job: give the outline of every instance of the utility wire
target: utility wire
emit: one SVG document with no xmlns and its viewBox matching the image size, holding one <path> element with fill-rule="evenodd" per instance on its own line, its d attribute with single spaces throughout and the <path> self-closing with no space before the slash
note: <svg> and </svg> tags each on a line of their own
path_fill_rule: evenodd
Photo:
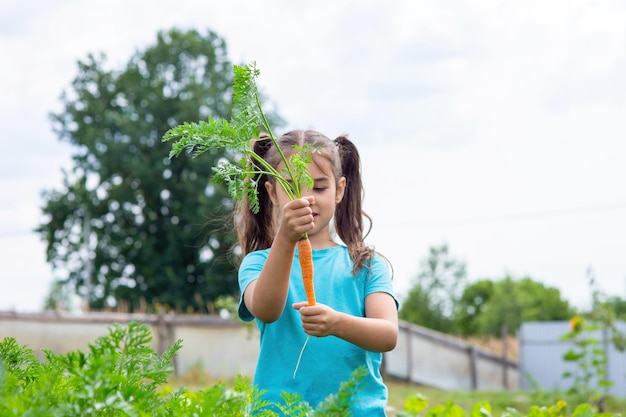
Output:
<svg viewBox="0 0 626 417">
<path fill-rule="evenodd" d="M 513 213 L 497 215 L 462 218 L 435 219 L 415 222 L 394 222 L 390 223 L 376 222 L 375 224 L 377 228 L 383 228 L 431 227 L 445 225 L 468 225 L 492 223 L 502 223 L 529 220 L 560 217 L 584 215 L 595 214 L 608 211 L 621 210 L 626 210 L 626 202 L 597 206 L 547 210 L 534 212 L 520 213 Z"/>
</svg>

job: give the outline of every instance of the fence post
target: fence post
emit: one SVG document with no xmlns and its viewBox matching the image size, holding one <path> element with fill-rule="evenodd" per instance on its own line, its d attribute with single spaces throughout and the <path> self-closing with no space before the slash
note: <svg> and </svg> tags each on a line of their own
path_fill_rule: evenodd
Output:
<svg viewBox="0 0 626 417">
<path fill-rule="evenodd" d="M 411 327 L 406 327 L 407 353 L 406 364 L 407 362 L 407 378 L 408 382 L 413 382 L 412 375 L 413 364 L 412 357 L 412 346 L 413 332 Z"/>
<path fill-rule="evenodd" d="M 508 373 L 508 335 L 506 323 L 501 326 L 502 351 L 502 378 L 503 388 L 508 391 L 509 388 Z"/>
<path fill-rule="evenodd" d="M 158 355 L 161 356 L 170 345 L 174 342 L 175 332 L 175 325 L 171 321 L 166 318 L 164 313 L 162 309 L 160 309 L 157 318 L 157 343 Z M 172 364 L 174 368 L 174 375 L 179 376 L 178 370 L 177 357 L 179 355 L 175 355 L 172 359 Z"/>
<path fill-rule="evenodd" d="M 477 352 L 475 346 L 470 345 L 468 349 L 469 349 L 470 370 L 471 386 L 471 390 L 475 390 L 478 388 L 477 377 Z"/>
</svg>

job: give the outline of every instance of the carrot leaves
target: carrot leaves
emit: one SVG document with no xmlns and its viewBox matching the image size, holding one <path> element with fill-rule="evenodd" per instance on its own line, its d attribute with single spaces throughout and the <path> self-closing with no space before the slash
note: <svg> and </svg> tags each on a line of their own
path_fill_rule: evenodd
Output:
<svg viewBox="0 0 626 417">
<path fill-rule="evenodd" d="M 212 182 L 224 183 L 232 200 L 239 201 L 247 196 L 251 210 L 256 213 L 259 209 L 258 188 L 264 176 L 273 178 L 291 199 L 300 198 L 304 188 L 309 189 L 313 187 L 313 180 L 307 168 L 311 160 L 311 153 L 316 151 L 309 146 L 295 146 L 288 159 L 279 146 L 260 103 L 256 79 L 260 73 L 254 63 L 242 66 L 234 66 L 233 107 L 231 120 L 209 118 L 207 121 L 187 122 L 168 130 L 163 137 L 163 142 L 173 140 L 169 158 L 176 157 L 185 152 L 195 158 L 207 151 L 223 151 L 230 159 L 222 158 L 213 169 Z M 261 156 L 255 153 L 252 140 L 271 140 L 279 153 L 284 167 L 279 171 L 266 162 Z M 258 138 L 263 130 L 269 137 Z"/>
</svg>

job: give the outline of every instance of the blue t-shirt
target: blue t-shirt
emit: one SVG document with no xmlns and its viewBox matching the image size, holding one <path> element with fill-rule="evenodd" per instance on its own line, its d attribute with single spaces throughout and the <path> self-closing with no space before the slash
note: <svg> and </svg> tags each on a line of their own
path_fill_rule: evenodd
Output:
<svg viewBox="0 0 626 417">
<path fill-rule="evenodd" d="M 254 382 L 259 388 L 267 391 L 262 398 L 279 404 L 281 392 L 298 393 L 314 408 L 329 395 L 337 392 L 341 382 L 346 382 L 357 367 L 365 365 L 369 372 L 363 380 L 352 410 L 354 416 L 385 416 L 385 407 L 387 403 L 387 389 L 383 382 L 379 369 L 382 361 L 382 353 L 367 351 L 349 342 L 333 336 L 310 338 L 304 351 L 295 379 L 294 372 L 299 355 L 307 336 L 302 328 L 300 313 L 291 307 L 293 302 L 307 301 L 296 251 L 292 265 L 288 295 L 284 311 L 278 320 L 269 324 L 256 320 L 260 333 L 260 352 Z M 344 313 L 363 317 L 365 313 L 365 296 L 382 291 L 393 296 L 391 270 L 383 258 L 376 254 L 371 265 L 362 269 L 356 276 L 352 275 L 353 263 L 345 246 L 337 246 L 313 251 L 314 281 L 317 302 Z M 249 253 L 244 259 L 239 269 L 239 281 L 241 296 L 238 312 L 240 319 L 251 322 L 254 318 L 245 305 L 243 294 L 250 283 L 258 278 L 269 253 L 267 249 Z"/>
</svg>

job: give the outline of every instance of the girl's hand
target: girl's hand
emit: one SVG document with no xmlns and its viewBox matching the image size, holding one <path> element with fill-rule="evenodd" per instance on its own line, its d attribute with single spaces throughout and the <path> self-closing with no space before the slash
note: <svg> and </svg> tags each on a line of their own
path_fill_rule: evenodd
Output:
<svg viewBox="0 0 626 417">
<path fill-rule="evenodd" d="M 326 305 L 318 303 L 309 307 L 307 302 L 293 303 L 293 308 L 300 312 L 302 321 L 302 326 L 306 334 L 319 337 L 322 337 L 334 334 L 335 325 L 339 319 L 340 313 Z"/>
<path fill-rule="evenodd" d="M 290 240 L 296 242 L 301 239 L 303 235 L 313 229 L 315 225 L 311 205 L 314 204 L 314 196 L 308 196 L 302 198 L 290 201 L 283 206 L 280 218 L 281 219 L 278 233 L 284 235 Z"/>
</svg>

